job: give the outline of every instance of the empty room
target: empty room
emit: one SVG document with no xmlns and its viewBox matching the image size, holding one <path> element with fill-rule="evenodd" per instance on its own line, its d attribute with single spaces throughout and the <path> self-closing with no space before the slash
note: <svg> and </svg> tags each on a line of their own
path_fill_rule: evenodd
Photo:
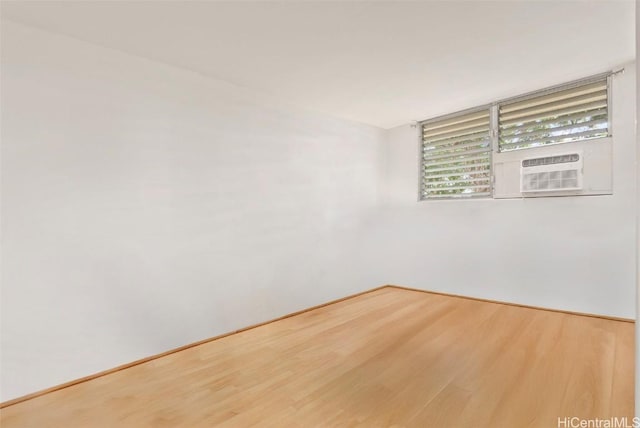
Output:
<svg viewBox="0 0 640 428">
<path fill-rule="evenodd" d="M 515 428 L 640 427 L 636 327 L 638 300 L 638 163 L 637 136 L 639 7 L 635 1 L 238 1 L 0 0 L 1 229 L 0 340 L 0 427 L 356 427 Z"/>
</svg>

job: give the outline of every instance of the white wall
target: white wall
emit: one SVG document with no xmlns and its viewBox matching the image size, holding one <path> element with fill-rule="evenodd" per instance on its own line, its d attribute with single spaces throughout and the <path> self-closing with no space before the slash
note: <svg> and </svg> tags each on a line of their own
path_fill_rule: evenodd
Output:
<svg viewBox="0 0 640 428">
<path fill-rule="evenodd" d="M 380 285 L 380 279 L 362 265 L 368 256 L 359 243 L 365 232 L 362 225 L 377 203 L 378 156 L 383 135 L 381 130 L 279 105 L 265 97 L 182 70 L 8 22 L 2 22 L 2 222 L 3 244 L 2 299 L 2 401 L 176 347 Z"/>
<path fill-rule="evenodd" d="M 384 182 L 384 207 L 382 211 L 379 239 L 387 253 L 377 256 L 389 261 L 384 272 L 385 281 L 405 286 L 545 307 L 631 318 L 635 318 L 635 155 L 635 66 L 627 63 L 625 73 L 614 78 L 613 88 L 614 166 L 614 195 L 532 199 L 427 201 L 418 203 L 418 130 L 407 125 L 389 130 L 385 156 L 387 163 Z"/>
</svg>

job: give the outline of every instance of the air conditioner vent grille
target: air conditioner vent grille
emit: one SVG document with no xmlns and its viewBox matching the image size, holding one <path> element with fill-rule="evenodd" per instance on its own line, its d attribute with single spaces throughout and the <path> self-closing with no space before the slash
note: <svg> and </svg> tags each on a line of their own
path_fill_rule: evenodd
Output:
<svg viewBox="0 0 640 428">
<path fill-rule="evenodd" d="M 562 163 L 577 162 L 580 158 L 579 154 L 568 154 L 566 155 L 561 155 L 545 157 L 530 159 L 526 159 L 522 161 L 522 167 L 529 167 Z"/>
<path fill-rule="evenodd" d="M 583 184 L 583 162 L 581 152 L 554 155 L 545 157 L 523 159 L 521 162 L 521 176 L 520 185 L 522 196 L 535 196 L 547 192 L 567 191 L 572 192 L 581 191 Z"/>
<path fill-rule="evenodd" d="M 542 172 L 532 173 L 527 173 L 523 174 L 522 191 L 537 191 L 560 190 L 572 190 L 579 189 L 578 180 L 578 170 L 565 170 L 563 171 Z"/>
</svg>

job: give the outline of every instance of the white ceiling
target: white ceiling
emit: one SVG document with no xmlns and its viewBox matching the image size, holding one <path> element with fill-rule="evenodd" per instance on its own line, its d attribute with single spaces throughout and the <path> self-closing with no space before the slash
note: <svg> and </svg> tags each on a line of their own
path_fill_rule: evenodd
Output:
<svg viewBox="0 0 640 428">
<path fill-rule="evenodd" d="M 603 71 L 634 59 L 634 1 L 542 2 L 538 1 L 490 2 L 222 2 L 75 1 L 1 1 L 2 16 L 11 20 L 79 38 L 91 42 L 189 69 L 219 79 L 275 96 L 297 105 L 348 119 L 386 128 L 458 110 Z"/>
</svg>

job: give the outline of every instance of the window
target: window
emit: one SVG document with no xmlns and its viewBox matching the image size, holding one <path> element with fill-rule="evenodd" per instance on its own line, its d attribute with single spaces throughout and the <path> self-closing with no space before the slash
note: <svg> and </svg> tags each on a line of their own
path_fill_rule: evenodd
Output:
<svg viewBox="0 0 640 428">
<path fill-rule="evenodd" d="M 421 199 L 447 198 L 487 197 L 491 195 L 491 150 L 490 127 L 490 107 L 485 108 L 428 121 L 422 123 Z"/>
<path fill-rule="evenodd" d="M 609 136 L 608 109 L 608 92 L 607 77 L 598 80 L 579 84 L 567 85 L 558 89 L 546 91 L 500 103 L 498 112 L 499 132 L 499 151 L 504 151 L 542 146 L 552 144 L 580 141 Z"/>
<path fill-rule="evenodd" d="M 577 143 L 611 136 L 609 87 L 611 76 L 619 72 L 609 72 L 475 108 L 421 122 L 420 200 L 437 199 L 495 197 L 517 197 L 528 196 L 519 191 L 520 170 L 515 167 L 526 154 L 510 153 L 522 149 L 532 149 L 566 143 Z M 589 181 L 601 183 L 605 174 L 591 171 Z M 605 149 L 590 150 L 590 156 L 600 156 L 600 161 L 608 156 Z M 601 194 L 589 187 L 574 194 Z M 500 171 L 499 181 L 494 183 L 493 168 Z M 556 148 L 547 148 L 545 154 L 556 154 Z M 601 144 L 606 145 L 608 141 L 590 143 L 592 148 Z M 579 149 L 583 146 L 574 146 L 570 150 Z"/>
</svg>

